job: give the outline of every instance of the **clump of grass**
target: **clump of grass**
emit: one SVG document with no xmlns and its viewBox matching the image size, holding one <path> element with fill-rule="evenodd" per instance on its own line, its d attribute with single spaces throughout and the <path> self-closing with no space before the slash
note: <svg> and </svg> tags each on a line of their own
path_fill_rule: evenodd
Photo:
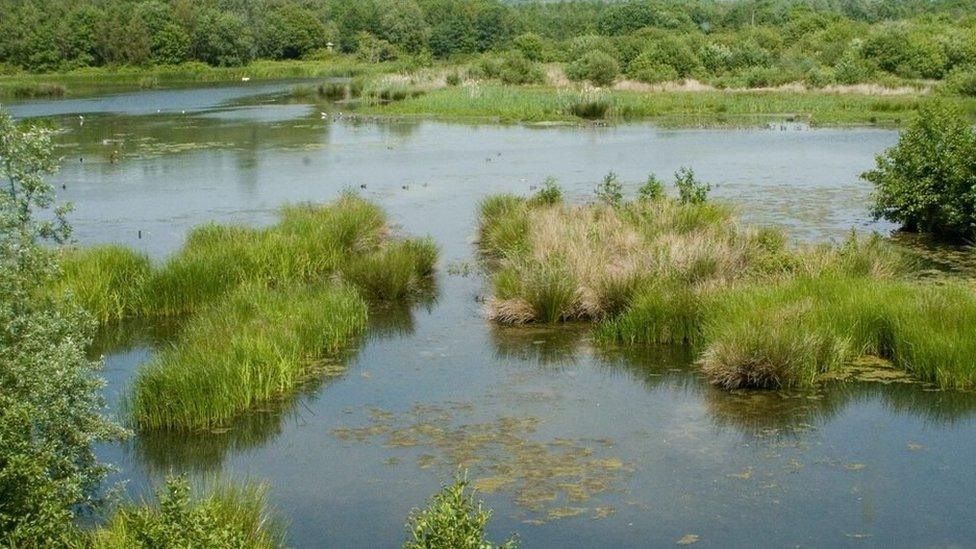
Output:
<svg viewBox="0 0 976 549">
<path fill-rule="evenodd" d="M 227 295 L 218 303 L 190 319 L 176 344 L 160 353 L 136 378 L 130 407 L 133 420 L 140 428 L 198 430 L 221 426 L 239 414 L 256 406 L 282 397 L 315 373 L 323 360 L 336 355 L 366 327 L 367 305 L 354 289 L 344 285 L 288 286 L 273 288 L 248 283 Z"/>
<path fill-rule="evenodd" d="M 431 240 L 408 240 L 388 244 L 371 253 L 355 257 L 346 263 L 342 269 L 343 278 L 360 288 L 368 297 L 384 300 L 399 300 L 423 289 L 425 281 L 429 281 L 438 255 L 437 248 Z"/>
<path fill-rule="evenodd" d="M 245 283 L 268 286 L 321 282 L 347 268 L 350 278 L 370 296 L 380 299 L 399 299 L 422 288 L 431 273 L 437 250 L 429 241 L 405 241 L 387 245 L 388 226 L 385 215 L 379 207 L 350 193 L 327 205 L 296 205 L 283 208 L 278 224 L 263 228 L 234 225 L 205 224 L 191 231 L 182 249 L 160 266 L 151 270 L 147 259 L 118 246 L 78 252 L 78 260 L 69 260 L 56 291 L 65 292 L 70 289 L 93 314 L 103 321 L 133 316 L 173 316 L 192 313 Z M 397 277 L 405 286 L 397 291 L 374 292 L 371 279 Z M 370 267 L 384 274 L 364 274 L 367 259 Z M 405 255 L 412 259 L 408 266 L 401 259 Z"/>
<path fill-rule="evenodd" d="M 184 477 L 167 478 L 166 490 L 157 492 L 158 503 L 145 503 L 141 505 L 125 505 L 119 509 L 104 527 L 100 527 L 91 534 L 88 545 L 96 549 L 123 549 L 149 547 L 245 547 L 257 549 L 284 547 L 283 528 L 269 510 L 266 497 L 267 489 L 264 485 L 237 486 L 218 482 L 204 489 L 194 497 L 188 482 Z"/>
<path fill-rule="evenodd" d="M 143 288 L 152 273 L 149 257 L 124 247 L 115 245 L 107 245 L 83 249 L 68 249 L 64 251 L 61 263 L 62 273 L 52 291 L 57 295 L 67 298 L 72 298 L 99 321 L 103 323 L 120 320 L 143 306 Z"/>
<path fill-rule="evenodd" d="M 976 298 L 971 289 L 956 285 L 921 285 L 903 281 L 825 275 L 812 278 L 802 278 L 773 286 L 752 286 L 730 292 L 711 307 L 702 338 L 706 343 L 700 361 L 706 374 L 714 383 L 727 388 L 751 387 L 770 388 L 812 385 L 821 375 L 838 370 L 854 359 L 867 355 L 884 358 L 920 379 L 945 388 L 976 388 L 976 371 L 973 360 L 976 344 L 970 336 L 976 321 Z"/>
<path fill-rule="evenodd" d="M 346 84 L 338 82 L 326 82 L 321 84 L 317 88 L 317 95 L 321 98 L 333 101 L 337 101 L 347 99 L 349 95 L 349 88 Z"/>
</svg>

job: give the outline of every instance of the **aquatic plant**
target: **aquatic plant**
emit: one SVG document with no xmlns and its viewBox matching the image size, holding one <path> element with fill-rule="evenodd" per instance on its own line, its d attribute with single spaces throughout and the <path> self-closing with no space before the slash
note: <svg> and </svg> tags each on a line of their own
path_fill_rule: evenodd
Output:
<svg viewBox="0 0 976 549">
<path fill-rule="evenodd" d="M 266 486 L 249 484 L 242 486 L 221 482 L 212 482 L 210 486 L 201 489 L 202 494 L 194 496 L 186 477 L 168 477 L 165 489 L 157 493 L 157 504 L 145 503 L 141 505 L 126 504 L 119 508 L 106 524 L 91 533 L 85 545 L 98 549 L 115 549 L 171 547 L 206 547 L 222 549 L 245 547 L 257 549 L 270 549 L 284 546 L 283 529 L 278 519 L 268 510 Z"/>
<path fill-rule="evenodd" d="M 841 369 L 853 360 L 866 355 L 881 357 L 916 377 L 944 388 L 976 388 L 976 372 L 972 357 L 976 355 L 976 344 L 970 336 L 976 321 L 976 298 L 971 289 L 953 284 L 940 286 L 916 284 L 900 281 L 825 275 L 812 278 L 801 278 L 773 286 L 750 286 L 725 293 L 709 307 L 703 326 L 701 364 L 706 375 L 715 383 L 727 388 L 749 387 L 772 388 L 812 385 L 821 375 Z"/>
<path fill-rule="evenodd" d="M 122 319 L 141 309 L 144 297 L 143 289 L 151 273 L 151 263 L 147 256 L 122 246 L 107 245 L 88 248 L 64 250 L 61 260 L 61 274 L 54 285 L 53 293 L 60 298 L 72 298 L 83 308 L 102 323 Z"/>
<path fill-rule="evenodd" d="M 436 246 L 430 239 L 424 240 L 408 240 L 390 243 L 370 253 L 356 256 L 347 261 L 341 270 L 343 278 L 361 289 L 367 297 L 384 300 L 395 300 L 402 299 L 415 292 L 421 291 L 432 273 L 438 255 Z"/>
<path fill-rule="evenodd" d="M 531 199 L 532 202 L 538 204 L 553 205 L 562 201 L 563 197 L 563 193 L 555 178 L 547 177 L 544 181 L 539 189 Z"/>
<path fill-rule="evenodd" d="M 459 475 L 453 483 L 445 486 L 438 493 L 431 497 L 426 508 L 413 510 L 410 514 L 408 526 L 408 538 L 402 546 L 407 549 L 513 549 L 518 546 L 514 538 L 497 545 L 486 539 L 486 527 L 491 517 L 491 511 L 483 507 L 483 503 L 475 499 L 475 495 L 468 489 L 468 482 L 463 476 Z"/>
<path fill-rule="evenodd" d="M 367 305 L 352 287 L 343 285 L 283 286 L 272 288 L 255 284 L 246 284 L 188 320 L 176 344 L 164 350 L 137 374 L 129 405 L 131 418 L 140 428 L 162 428 L 197 430 L 221 426 L 240 413 L 283 396 L 319 370 L 324 361 L 337 356 L 366 326 Z"/>
</svg>

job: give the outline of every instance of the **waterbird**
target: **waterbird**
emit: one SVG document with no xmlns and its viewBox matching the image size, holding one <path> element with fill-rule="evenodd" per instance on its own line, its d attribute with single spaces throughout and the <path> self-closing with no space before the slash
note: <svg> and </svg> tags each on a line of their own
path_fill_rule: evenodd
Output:
<svg viewBox="0 0 976 549">
<path fill-rule="evenodd" d="M 241 80 L 242 82 L 246 82 L 250 81 L 250 77 L 244 76 L 246 77 L 242 77 Z"/>
<path fill-rule="evenodd" d="M 360 188 L 365 190 L 367 187 L 367 185 L 366 184 L 362 184 L 361 183 Z"/>
<path fill-rule="evenodd" d="M 82 125 L 84 124 L 84 116 L 80 115 L 78 116 L 79 120 L 79 124 Z"/>
</svg>

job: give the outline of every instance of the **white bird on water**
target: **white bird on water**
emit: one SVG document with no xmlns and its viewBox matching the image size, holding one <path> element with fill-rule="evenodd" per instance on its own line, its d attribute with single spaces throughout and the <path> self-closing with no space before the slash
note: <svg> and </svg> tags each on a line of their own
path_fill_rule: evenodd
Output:
<svg viewBox="0 0 976 549">
<path fill-rule="evenodd" d="M 250 81 L 250 77 L 244 76 L 246 77 L 242 77 L 241 80 L 242 82 L 246 82 Z"/>
<path fill-rule="evenodd" d="M 84 124 L 84 116 L 80 115 L 79 116 L 79 124 L 83 126 Z"/>
</svg>

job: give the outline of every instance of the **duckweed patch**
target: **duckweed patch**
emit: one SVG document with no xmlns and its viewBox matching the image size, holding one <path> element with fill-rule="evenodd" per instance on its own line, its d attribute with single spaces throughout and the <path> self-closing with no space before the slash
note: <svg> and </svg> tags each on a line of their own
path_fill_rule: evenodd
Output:
<svg viewBox="0 0 976 549">
<path fill-rule="evenodd" d="M 613 443 L 607 439 L 601 443 L 571 439 L 535 440 L 538 419 L 531 417 L 500 417 L 490 422 L 465 423 L 466 412 L 453 408 L 430 405 L 416 405 L 409 412 L 398 414 L 372 409 L 366 426 L 333 428 L 332 434 L 342 440 L 360 443 L 379 442 L 392 449 L 417 451 L 417 467 L 450 470 L 460 468 L 469 470 L 473 486 L 481 493 L 509 493 L 518 505 L 531 514 L 530 520 L 542 522 L 586 514 L 607 516 L 611 511 L 606 507 L 585 505 L 601 494 L 620 490 L 620 484 L 633 470 L 629 464 L 614 456 L 605 455 Z"/>
</svg>

